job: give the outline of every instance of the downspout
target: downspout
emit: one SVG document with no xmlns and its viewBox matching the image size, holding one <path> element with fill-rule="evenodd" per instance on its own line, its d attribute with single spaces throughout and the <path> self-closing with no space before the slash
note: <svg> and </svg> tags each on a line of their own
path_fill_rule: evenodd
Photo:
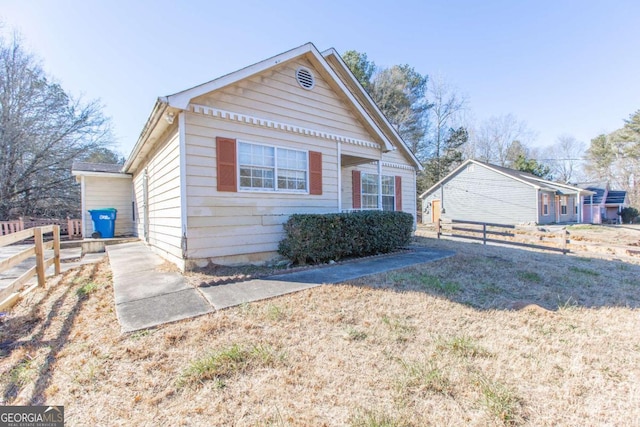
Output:
<svg viewBox="0 0 640 427">
<path fill-rule="evenodd" d="M 188 247 L 187 243 L 188 231 L 188 209 L 186 169 L 186 113 L 183 111 L 179 113 L 178 120 L 179 144 L 180 180 L 181 217 L 181 232 L 182 270 L 185 272 L 188 255 Z"/>
<path fill-rule="evenodd" d="M 440 197 L 441 195 L 440 204 L 440 214 L 445 213 L 444 200 L 443 183 L 441 183 L 440 186 Z"/>
<path fill-rule="evenodd" d="M 382 162 L 381 160 L 382 159 L 378 160 L 378 210 L 383 210 L 382 207 Z"/>
<path fill-rule="evenodd" d="M 593 194 L 591 194 L 590 199 L 591 217 L 591 222 L 593 225 L 594 221 L 594 217 L 593 200 Z"/>
<path fill-rule="evenodd" d="M 337 199 L 338 205 L 338 213 L 342 213 L 342 179 L 341 172 L 342 174 L 341 157 L 341 142 L 337 140 L 337 167 L 338 193 L 338 201 Z"/>
</svg>

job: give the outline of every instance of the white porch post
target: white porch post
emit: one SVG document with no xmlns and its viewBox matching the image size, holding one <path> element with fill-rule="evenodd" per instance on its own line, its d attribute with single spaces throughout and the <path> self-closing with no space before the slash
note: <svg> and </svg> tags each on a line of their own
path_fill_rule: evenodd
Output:
<svg viewBox="0 0 640 427">
<path fill-rule="evenodd" d="M 382 211 L 382 165 L 381 160 L 382 159 L 378 160 L 378 209 Z"/>
<path fill-rule="evenodd" d="M 578 223 L 582 223 L 582 215 L 583 217 L 582 206 L 583 206 L 582 199 L 580 192 L 578 192 L 577 195 L 576 202 L 578 207 L 577 212 L 577 221 Z"/>
</svg>

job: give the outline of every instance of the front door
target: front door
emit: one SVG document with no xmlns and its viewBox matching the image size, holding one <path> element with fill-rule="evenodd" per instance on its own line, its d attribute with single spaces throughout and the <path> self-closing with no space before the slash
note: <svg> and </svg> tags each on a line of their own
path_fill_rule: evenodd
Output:
<svg viewBox="0 0 640 427">
<path fill-rule="evenodd" d="M 441 205 L 440 200 L 433 200 L 432 203 L 432 211 L 431 209 L 432 215 L 432 222 L 435 223 L 440 220 L 440 215 L 441 211 L 440 206 Z"/>
</svg>

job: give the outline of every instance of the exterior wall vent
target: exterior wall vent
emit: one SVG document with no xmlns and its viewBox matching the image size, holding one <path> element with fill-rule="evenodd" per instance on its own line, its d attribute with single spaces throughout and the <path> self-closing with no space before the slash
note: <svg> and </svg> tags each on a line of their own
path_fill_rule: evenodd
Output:
<svg viewBox="0 0 640 427">
<path fill-rule="evenodd" d="M 301 67 L 296 70 L 296 79 L 300 86 L 308 90 L 312 90 L 315 85 L 315 80 L 313 75 L 310 70 L 304 67 Z"/>
</svg>

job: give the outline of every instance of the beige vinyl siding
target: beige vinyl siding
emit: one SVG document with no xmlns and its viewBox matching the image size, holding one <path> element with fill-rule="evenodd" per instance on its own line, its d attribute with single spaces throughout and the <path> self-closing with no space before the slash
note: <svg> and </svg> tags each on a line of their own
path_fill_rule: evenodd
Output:
<svg viewBox="0 0 640 427">
<path fill-rule="evenodd" d="M 181 245 L 182 231 L 181 208 L 180 173 L 180 147 L 177 126 L 165 136 L 165 143 L 160 143 L 147 162 L 141 164 L 134 177 L 134 188 L 137 212 L 136 218 L 137 222 L 136 226 L 138 235 L 144 240 L 144 191 L 143 187 L 145 168 L 148 176 L 148 201 L 149 235 L 148 242 L 155 251 L 179 265 L 182 266 L 182 252 Z"/>
<path fill-rule="evenodd" d="M 186 157 L 188 253 L 187 257 L 192 260 L 204 260 L 213 258 L 214 262 L 237 263 L 260 261 L 275 255 L 279 241 L 284 237 L 282 225 L 291 213 L 319 213 L 336 212 L 338 204 L 337 179 L 338 173 L 336 142 L 274 129 L 253 126 L 187 112 L 186 121 Z M 254 143 L 305 151 L 318 151 L 322 153 L 323 179 L 323 195 L 260 191 L 217 192 L 216 140 L 218 136 Z"/>
<path fill-rule="evenodd" d="M 124 177 L 122 178 L 110 177 L 84 176 L 85 196 L 85 211 L 83 215 L 87 237 L 93 232 L 93 225 L 91 216 L 88 211 L 97 209 L 112 208 L 117 209 L 114 234 L 118 236 L 131 235 L 135 233 L 133 218 L 132 199 L 132 182 L 131 177 Z"/>
<path fill-rule="evenodd" d="M 291 61 L 213 93 L 194 99 L 191 104 L 198 104 L 286 123 L 379 143 L 356 117 L 352 111 L 307 60 L 300 58 L 296 61 Z M 301 66 L 308 68 L 315 76 L 315 87 L 311 90 L 306 90 L 299 85 L 295 77 L 295 70 Z"/>
</svg>

